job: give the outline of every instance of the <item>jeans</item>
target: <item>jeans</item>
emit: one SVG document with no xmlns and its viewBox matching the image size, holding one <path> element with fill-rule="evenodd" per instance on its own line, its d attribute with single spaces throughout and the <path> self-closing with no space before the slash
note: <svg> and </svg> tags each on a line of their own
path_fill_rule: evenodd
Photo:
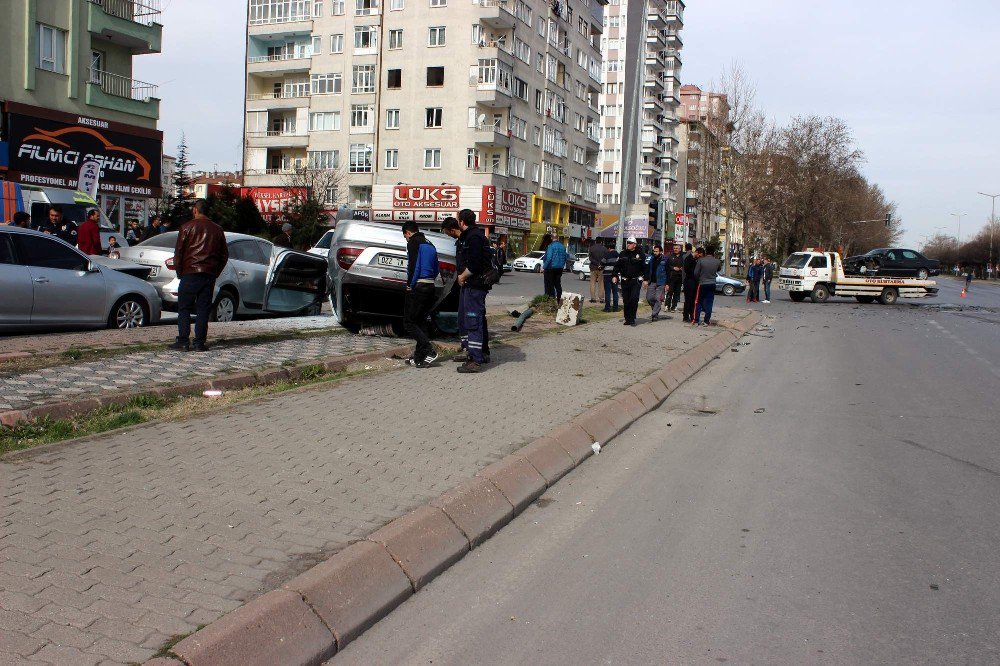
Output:
<svg viewBox="0 0 1000 666">
<path fill-rule="evenodd" d="M 652 317 L 658 317 L 661 309 L 661 304 L 664 299 L 665 285 L 651 283 L 647 286 L 646 295 L 646 299 L 652 309 Z"/>
<path fill-rule="evenodd" d="M 484 356 L 490 355 L 488 326 L 486 319 L 486 311 L 485 300 L 488 293 L 487 290 L 468 287 L 463 287 L 460 292 L 459 315 L 458 319 L 463 348 L 465 348 L 473 361 L 480 364 L 484 362 Z"/>
<path fill-rule="evenodd" d="M 629 324 L 635 323 L 640 294 L 641 282 L 637 279 L 623 279 L 621 285 L 622 297 L 625 322 Z"/>
<path fill-rule="evenodd" d="M 617 311 L 619 307 L 619 286 L 612 282 L 613 276 L 611 270 L 603 273 L 605 300 L 605 311 L 612 311 L 612 301 L 613 303 L 613 310 Z"/>
<path fill-rule="evenodd" d="M 694 308 L 698 285 L 694 278 L 685 278 L 683 285 L 684 292 L 683 321 L 693 321 L 695 315 Z"/>
<path fill-rule="evenodd" d="M 602 269 L 598 268 L 598 269 L 591 268 L 590 275 L 590 300 L 599 300 L 603 302 L 605 298 L 605 286 Z"/>
<path fill-rule="evenodd" d="M 413 358 L 418 361 L 432 355 L 433 349 L 427 329 L 428 316 L 433 306 L 435 298 L 435 289 L 433 284 L 418 283 L 413 289 L 406 292 L 404 298 L 404 329 L 416 342 Z"/>
<path fill-rule="evenodd" d="M 701 319 L 701 313 L 705 314 L 704 320 L 706 324 L 711 323 L 712 310 L 714 305 L 715 291 L 714 285 L 710 284 L 699 285 L 696 296 L 697 304 L 697 309 L 694 320 L 697 324 Z"/>
<path fill-rule="evenodd" d="M 193 309 L 196 315 L 195 330 L 195 343 L 204 344 L 207 338 L 208 322 L 211 310 L 216 277 L 206 273 L 194 273 L 180 277 L 178 292 L 178 342 L 188 342 L 190 338 L 190 321 Z"/>
<path fill-rule="evenodd" d="M 561 298 L 562 292 L 561 280 L 563 269 L 555 268 L 557 269 L 544 269 L 544 291 L 546 295 L 551 296 L 557 299 Z"/>
<path fill-rule="evenodd" d="M 771 280 L 763 280 L 764 296 L 764 301 L 770 301 L 771 297 L 771 291 L 770 293 L 771 284 Z"/>
<path fill-rule="evenodd" d="M 680 301 L 680 298 L 683 287 L 683 280 L 682 276 L 672 276 L 668 284 L 667 306 L 669 310 L 675 310 Z"/>
</svg>

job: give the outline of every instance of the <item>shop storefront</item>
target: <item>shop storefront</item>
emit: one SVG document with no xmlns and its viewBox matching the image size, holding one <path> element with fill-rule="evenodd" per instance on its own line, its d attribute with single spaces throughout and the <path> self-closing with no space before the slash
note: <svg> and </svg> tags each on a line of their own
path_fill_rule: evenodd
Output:
<svg viewBox="0 0 1000 666">
<path fill-rule="evenodd" d="M 598 210 L 571 205 L 569 213 L 569 227 L 567 251 L 571 254 L 576 254 L 585 252 L 594 236 L 594 230 L 598 214 Z"/>
<path fill-rule="evenodd" d="M 446 217 L 457 217 L 459 211 L 467 208 L 476 213 L 477 221 L 491 232 L 495 224 L 497 190 L 496 186 L 422 185 L 374 185 L 372 192 L 372 204 L 371 217 L 372 221 L 399 222 L 413 221 L 430 230 L 438 230 Z"/>
<path fill-rule="evenodd" d="M 498 240 L 506 235 L 507 257 L 519 256 L 526 253 L 531 225 L 531 203 L 532 195 L 513 190 L 497 188 L 495 219 L 496 224 L 495 229 Z"/>
<path fill-rule="evenodd" d="M 77 189 L 77 180 L 81 166 L 86 161 L 95 159 L 101 166 L 97 201 L 112 224 L 122 231 L 126 223 L 133 221 L 145 224 L 149 217 L 149 200 L 161 196 L 162 135 L 161 131 L 96 118 L 80 116 L 8 101 L 3 108 L 8 157 L 5 179 L 16 183 L 73 190 Z"/>
<path fill-rule="evenodd" d="M 534 194 L 532 204 L 531 226 L 527 251 L 537 250 L 541 245 L 542 237 L 546 234 L 550 234 L 555 239 L 561 240 L 565 243 L 569 237 L 569 212 L 570 206 L 568 202 L 545 198 Z"/>
</svg>

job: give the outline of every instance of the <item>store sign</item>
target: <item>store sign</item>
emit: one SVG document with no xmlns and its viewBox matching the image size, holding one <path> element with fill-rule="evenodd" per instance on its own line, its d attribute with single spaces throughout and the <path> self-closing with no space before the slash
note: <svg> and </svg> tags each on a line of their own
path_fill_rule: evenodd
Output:
<svg viewBox="0 0 1000 666">
<path fill-rule="evenodd" d="M 496 221 L 497 189 L 493 186 L 469 186 L 447 185 L 434 186 L 412 185 L 374 185 L 372 193 L 372 221 L 401 222 L 411 221 L 427 224 L 438 224 L 448 217 L 457 217 L 459 211 L 466 208 L 476 213 L 478 223 L 493 227 Z"/>
<path fill-rule="evenodd" d="M 684 240 L 687 236 L 687 230 L 689 226 L 689 216 L 682 213 L 675 213 L 674 237 L 675 241 L 684 242 Z"/>
<path fill-rule="evenodd" d="M 78 189 L 80 171 L 86 162 L 94 160 L 99 166 L 100 193 L 153 197 L 161 194 L 162 133 L 156 130 L 93 118 L 69 114 L 16 103 L 6 103 L 5 109 L 9 154 L 7 179 L 16 182 L 70 189 Z"/>
<path fill-rule="evenodd" d="M 634 215 L 626 218 L 624 237 L 634 237 L 638 239 L 644 239 L 649 238 L 649 222 L 648 215 Z"/>
<path fill-rule="evenodd" d="M 511 190 L 499 189 L 496 206 L 496 223 L 514 229 L 530 229 L 531 223 L 531 201 L 532 195 Z"/>
<path fill-rule="evenodd" d="M 240 198 L 251 198 L 262 215 L 282 215 L 289 206 L 297 200 L 302 199 L 308 196 L 308 188 L 266 187 L 245 187 L 240 189 Z"/>
</svg>

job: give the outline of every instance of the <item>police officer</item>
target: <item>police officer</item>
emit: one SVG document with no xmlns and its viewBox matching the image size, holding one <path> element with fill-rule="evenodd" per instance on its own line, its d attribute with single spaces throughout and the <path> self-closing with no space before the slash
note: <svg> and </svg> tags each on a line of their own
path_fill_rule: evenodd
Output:
<svg viewBox="0 0 1000 666">
<path fill-rule="evenodd" d="M 626 241 L 626 247 L 620 255 L 614 269 L 613 283 L 621 285 L 625 325 L 635 326 L 637 310 L 645 271 L 645 255 L 637 246 L 637 240 L 633 237 L 629 237 Z"/>
</svg>

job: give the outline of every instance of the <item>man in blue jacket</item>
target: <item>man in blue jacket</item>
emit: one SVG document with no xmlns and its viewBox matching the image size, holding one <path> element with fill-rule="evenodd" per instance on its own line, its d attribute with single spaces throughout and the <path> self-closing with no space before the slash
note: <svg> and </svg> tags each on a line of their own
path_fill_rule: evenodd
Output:
<svg viewBox="0 0 1000 666">
<path fill-rule="evenodd" d="M 665 290 L 668 278 L 668 265 L 662 251 L 662 247 L 658 244 L 654 244 L 653 253 L 646 271 L 646 280 L 647 284 L 646 299 L 652 309 L 651 321 L 657 321 L 665 295 Z M 664 316 L 669 319 L 669 314 Z"/>
<path fill-rule="evenodd" d="M 763 276 L 763 269 L 759 257 L 752 262 L 748 269 L 747 276 L 748 287 L 747 302 L 759 302 L 760 282 Z"/>
<path fill-rule="evenodd" d="M 430 339 L 427 327 L 428 316 L 434 304 L 436 292 L 435 285 L 439 272 L 438 256 L 435 246 L 428 241 L 415 222 L 409 221 L 403 224 L 402 231 L 407 241 L 407 285 L 404 298 L 404 328 L 416 343 L 415 350 L 408 362 L 416 368 L 428 368 L 437 357 Z"/>
<path fill-rule="evenodd" d="M 567 255 L 565 246 L 559 240 L 553 240 L 551 234 L 544 234 L 542 244 L 545 254 L 543 258 L 544 286 L 545 294 L 560 300 L 562 293 L 561 278 L 566 266 Z"/>
</svg>

